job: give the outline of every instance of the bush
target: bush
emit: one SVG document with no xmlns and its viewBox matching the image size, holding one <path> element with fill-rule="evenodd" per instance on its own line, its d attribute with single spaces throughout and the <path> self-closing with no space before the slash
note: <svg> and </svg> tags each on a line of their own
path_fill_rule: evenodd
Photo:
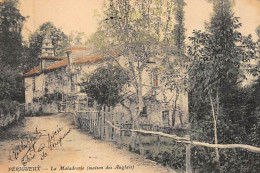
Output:
<svg viewBox="0 0 260 173">
<path fill-rule="evenodd" d="M 225 144 L 246 144 L 258 147 L 260 146 L 260 137 L 259 118 L 260 112 L 258 108 L 259 96 L 259 86 L 254 85 L 254 86 L 245 88 L 235 87 L 226 94 L 221 96 L 220 104 L 221 108 L 217 123 L 218 131 L 218 143 Z M 192 151 L 192 164 L 195 172 L 225 172 L 234 173 L 238 172 L 249 173 L 255 173 L 260 172 L 259 160 L 260 154 L 250 152 L 239 149 L 223 149 L 219 150 L 220 158 L 220 162 L 216 163 L 214 159 L 215 157 L 215 149 L 211 148 L 193 146 Z M 194 92 L 190 97 L 190 114 L 191 122 L 192 140 L 196 140 L 210 143 L 214 143 L 213 122 L 210 108 L 208 98 L 199 93 Z"/>
<path fill-rule="evenodd" d="M 99 105 L 114 106 L 119 103 L 122 99 L 124 95 L 124 86 L 128 83 L 129 79 L 128 75 L 126 73 L 121 67 L 109 65 L 104 67 L 102 66 L 98 68 L 92 73 L 90 75 L 86 75 L 81 85 L 82 87 L 82 92 L 85 92 L 89 97 L 94 99 Z"/>
<path fill-rule="evenodd" d="M 8 116 L 6 115 L 10 114 L 12 115 L 15 114 L 19 105 L 19 103 L 15 101 L 7 100 L 1 100 L 0 103 L 0 113 L 4 115 L 4 116 Z"/>
</svg>

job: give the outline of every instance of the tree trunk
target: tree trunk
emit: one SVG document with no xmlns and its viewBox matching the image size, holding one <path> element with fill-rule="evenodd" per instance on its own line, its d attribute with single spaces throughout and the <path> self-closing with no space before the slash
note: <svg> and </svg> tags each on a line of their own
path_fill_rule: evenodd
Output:
<svg viewBox="0 0 260 173">
<path fill-rule="evenodd" d="M 216 119 L 215 110 L 211 94 L 209 94 L 210 98 L 210 102 L 212 110 L 212 114 L 214 123 L 214 132 L 215 144 L 218 144 L 217 133 L 217 123 Z M 216 152 L 216 161 L 219 162 L 219 153 L 218 148 L 215 148 Z"/>
<path fill-rule="evenodd" d="M 191 166 L 191 144 L 186 144 L 186 173 L 192 173 Z"/>
<path fill-rule="evenodd" d="M 172 116 L 172 125 L 174 128 L 176 116 L 177 103 L 178 97 L 179 94 L 177 89 L 176 92 L 175 98 L 173 111 Z"/>
<path fill-rule="evenodd" d="M 138 114 L 140 114 L 143 110 L 143 99 L 142 96 L 143 98 L 142 93 L 142 85 L 143 87 L 142 82 L 142 78 L 141 74 L 142 76 L 141 72 L 142 73 L 140 70 L 139 75 L 138 79 L 139 77 L 138 82 Z"/>
<path fill-rule="evenodd" d="M 217 105 L 216 112 L 216 122 L 218 120 L 220 108 L 219 95 L 219 87 L 217 87 L 216 100 Z"/>
<path fill-rule="evenodd" d="M 138 116 L 140 116 L 140 114 L 143 110 L 143 102 L 142 87 L 143 87 L 142 80 L 142 72 L 139 68 L 138 76 L 138 80 L 137 95 L 138 107 L 138 111 L 135 112 L 137 113 L 135 118 L 133 118 L 132 125 L 132 129 L 136 129 L 136 128 L 138 129 L 139 127 Z M 135 143 L 136 143 L 137 136 L 136 132 L 132 132 L 131 139 L 131 147 L 134 151 L 136 147 Z"/>
</svg>

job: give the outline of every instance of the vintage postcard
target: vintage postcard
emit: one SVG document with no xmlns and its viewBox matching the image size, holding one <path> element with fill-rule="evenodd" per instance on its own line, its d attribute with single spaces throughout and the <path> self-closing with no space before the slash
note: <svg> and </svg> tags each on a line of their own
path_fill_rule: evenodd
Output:
<svg viewBox="0 0 260 173">
<path fill-rule="evenodd" d="M 107 173 L 254 173 L 260 173 L 260 0 L 0 0 L 0 173 Z"/>
</svg>

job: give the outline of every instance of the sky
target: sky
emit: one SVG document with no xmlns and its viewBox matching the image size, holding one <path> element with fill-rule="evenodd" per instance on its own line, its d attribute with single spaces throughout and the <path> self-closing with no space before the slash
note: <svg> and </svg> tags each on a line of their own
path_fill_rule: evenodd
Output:
<svg viewBox="0 0 260 173">
<path fill-rule="evenodd" d="M 25 16 L 30 16 L 27 20 L 24 25 L 23 34 L 24 38 L 27 40 L 30 33 L 34 32 L 42 23 L 49 21 L 53 22 L 56 27 L 61 28 L 68 35 L 71 31 L 75 31 L 84 32 L 88 36 L 95 32 L 98 25 L 97 18 L 93 16 L 97 11 L 101 14 L 104 0 L 20 0 L 20 12 Z M 234 8 L 235 16 L 240 17 L 240 21 L 243 25 L 240 30 L 244 35 L 252 34 L 255 39 L 256 37 L 255 30 L 258 25 L 260 25 L 260 0 L 236 0 L 236 4 Z M 186 35 L 191 37 L 193 29 L 198 29 L 203 30 L 205 21 L 209 21 L 210 16 L 212 12 L 212 5 L 205 0 L 186 0 L 187 6 L 185 6 L 185 25 L 187 30 Z"/>
</svg>

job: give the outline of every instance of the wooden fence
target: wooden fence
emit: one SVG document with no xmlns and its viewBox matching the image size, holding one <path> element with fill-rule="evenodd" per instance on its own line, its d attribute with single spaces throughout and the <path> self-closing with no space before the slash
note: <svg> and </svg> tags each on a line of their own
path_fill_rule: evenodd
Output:
<svg viewBox="0 0 260 173">
<path fill-rule="evenodd" d="M 88 110 L 76 109 L 75 115 L 75 119 L 76 123 L 80 128 L 84 129 L 90 133 L 96 138 L 107 141 L 113 142 L 121 148 L 126 148 L 143 155 L 151 154 L 153 158 L 162 153 L 165 147 L 165 143 L 161 137 L 173 137 L 179 140 L 189 141 L 189 136 L 180 137 L 173 135 L 177 130 L 169 127 L 162 127 L 154 125 L 148 124 L 140 124 L 139 127 L 141 129 L 133 129 L 133 124 L 124 122 L 120 117 L 120 112 L 115 112 L 111 109 L 106 108 L 100 111 Z M 187 166 L 190 164 L 190 157 L 186 157 Z M 186 144 L 187 146 L 187 150 L 190 150 L 190 144 Z M 166 147 L 170 148 L 171 144 Z M 191 152 L 187 152 L 188 154 Z"/>
<path fill-rule="evenodd" d="M 121 113 L 115 112 L 111 109 L 102 109 L 101 111 L 85 110 L 75 111 L 75 121 L 79 127 L 86 130 L 90 133 L 95 137 L 102 140 L 113 142 L 119 146 L 123 148 L 127 148 L 134 152 L 144 155 L 151 154 L 157 157 L 166 150 L 170 150 L 173 145 L 172 142 L 183 144 L 183 152 L 185 152 L 185 165 L 187 173 L 191 173 L 191 146 L 200 146 L 214 148 L 235 149 L 239 148 L 260 154 L 260 148 L 248 145 L 240 144 L 213 144 L 191 140 L 189 135 L 185 135 L 185 133 L 179 134 L 181 135 L 176 135 L 177 131 L 173 128 L 156 126 L 149 124 L 142 124 L 138 126 L 140 128 L 135 129 L 131 123 L 127 123 L 120 121 L 121 119 L 116 117 L 120 116 Z"/>
</svg>

